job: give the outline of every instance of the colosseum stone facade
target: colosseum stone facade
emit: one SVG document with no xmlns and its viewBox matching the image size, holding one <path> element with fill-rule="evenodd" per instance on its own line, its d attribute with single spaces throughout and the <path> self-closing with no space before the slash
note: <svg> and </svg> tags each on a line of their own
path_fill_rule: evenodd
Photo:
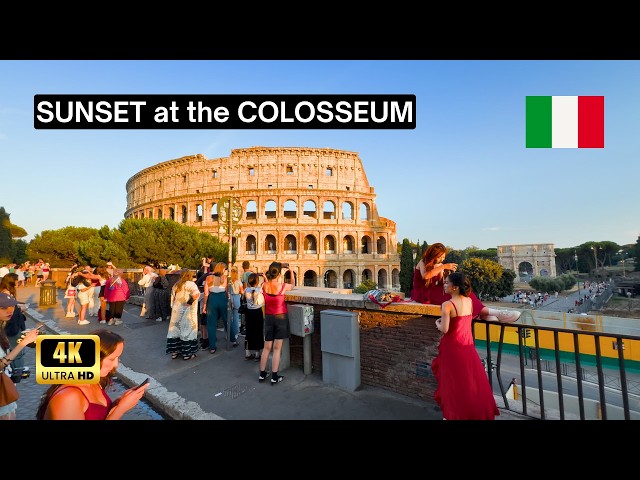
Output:
<svg viewBox="0 0 640 480">
<path fill-rule="evenodd" d="M 237 265 L 246 259 L 262 273 L 272 261 L 289 262 L 299 284 L 307 286 L 334 288 L 353 288 L 365 279 L 376 281 L 379 288 L 399 289 L 399 260 L 395 222 L 378 215 L 374 188 L 370 186 L 359 155 L 354 152 L 323 148 L 285 147 L 253 147 L 232 150 L 230 157 L 209 159 L 199 154 L 166 161 L 140 171 L 127 181 L 127 208 L 124 218 L 167 218 L 194 227 L 228 241 L 228 225 L 222 217 L 226 210 L 219 207 L 220 200 L 230 196 L 243 209 L 234 232 L 233 245 L 238 246 Z"/>
</svg>

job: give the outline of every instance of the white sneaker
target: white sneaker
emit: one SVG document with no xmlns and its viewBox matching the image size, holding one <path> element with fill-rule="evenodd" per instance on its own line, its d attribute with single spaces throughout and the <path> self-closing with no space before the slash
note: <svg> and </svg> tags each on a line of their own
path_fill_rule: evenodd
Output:
<svg viewBox="0 0 640 480">
<path fill-rule="evenodd" d="M 123 323 L 123 321 L 117 319 L 115 320 L 114 321 L 114 325 L 119 325 Z"/>
<path fill-rule="evenodd" d="M 112 319 L 108 321 L 107 324 L 110 325 L 114 325 L 114 322 L 116 322 Z"/>
<path fill-rule="evenodd" d="M 521 311 L 509 310 L 500 310 L 496 315 L 499 322 L 504 323 L 512 323 L 517 321 L 521 315 Z"/>
<path fill-rule="evenodd" d="M 89 321 L 85 319 L 86 320 L 80 320 L 78 321 L 78 325 L 87 325 L 91 323 Z"/>
<path fill-rule="evenodd" d="M 99 323 L 102 324 L 106 324 L 107 323 L 106 320 L 100 320 Z"/>
<path fill-rule="evenodd" d="M 75 314 L 73 313 L 68 313 L 64 316 L 67 318 L 75 318 Z"/>
<path fill-rule="evenodd" d="M 162 322 L 163 320 L 163 318 L 156 318 L 155 321 L 158 322 Z"/>
</svg>

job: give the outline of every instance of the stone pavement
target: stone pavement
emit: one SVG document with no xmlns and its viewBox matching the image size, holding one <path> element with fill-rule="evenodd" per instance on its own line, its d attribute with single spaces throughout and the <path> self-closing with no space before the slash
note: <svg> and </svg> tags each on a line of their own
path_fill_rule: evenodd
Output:
<svg viewBox="0 0 640 480">
<path fill-rule="evenodd" d="M 355 391 L 347 391 L 323 382 L 321 374 L 313 372 L 306 376 L 301 368 L 291 367 L 281 371 L 286 380 L 276 385 L 258 382 L 259 367 L 257 362 L 245 360 L 242 344 L 237 348 L 227 347 L 224 332 L 218 330 L 218 350 L 213 356 L 206 350 L 201 350 L 195 359 L 185 361 L 180 357 L 174 360 L 164 353 L 168 323 L 148 320 L 140 316 L 140 306 L 126 303 L 122 326 L 108 326 L 99 324 L 96 317 L 89 317 L 91 324 L 84 326 L 78 325 L 76 319 L 65 318 L 65 302 L 61 289 L 57 293 L 57 304 L 49 307 L 39 307 L 40 287 L 27 286 L 18 289 L 18 300 L 30 303 L 27 313 L 29 329 L 43 322 L 47 334 L 87 334 L 96 329 L 104 327 L 115 330 L 125 338 L 125 347 L 117 373 L 119 381 L 130 387 L 151 376 L 151 385 L 145 393 L 145 400 L 153 406 L 154 413 L 145 404 L 129 412 L 124 419 L 158 419 L 157 411 L 169 419 L 208 420 L 441 420 L 441 413 L 435 402 L 425 402 L 382 389 L 363 385 Z M 42 392 L 49 386 L 38 384 L 35 379 L 35 349 L 28 348 L 26 363 L 31 369 L 31 377 L 21 381 L 18 385 L 21 395 L 18 405 L 18 419 L 33 418 Z M 499 419 L 511 418 L 505 413 Z M 113 399 L 119 394 L 110 392 Z"/>
</svg>

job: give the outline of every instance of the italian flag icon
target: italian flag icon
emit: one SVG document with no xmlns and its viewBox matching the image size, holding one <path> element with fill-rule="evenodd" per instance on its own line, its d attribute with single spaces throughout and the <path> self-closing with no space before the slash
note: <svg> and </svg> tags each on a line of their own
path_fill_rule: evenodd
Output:
<svg viewBox="0 0 640 480">
<path fill-rule="evenodd" d="M 526 148 L 604 148 L 604 96 L 526 96 Z"/>
</svg>

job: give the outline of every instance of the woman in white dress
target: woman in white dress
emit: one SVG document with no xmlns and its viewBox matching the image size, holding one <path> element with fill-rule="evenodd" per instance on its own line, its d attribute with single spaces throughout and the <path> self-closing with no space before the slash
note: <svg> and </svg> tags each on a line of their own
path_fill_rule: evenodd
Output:
<svg viewBox="0 0 640 480">
<path fill-rule="evenodd" d="M 174 359 L 181 355 L 185 361 L 195 357 L 200 347 L 198 341 L 198 299 L 200 295 L 199 289 L 193 280 L 193 272 L 185 269 L 181 273 L 180 277 L 176 284 L 172 287 L 170 296 L 171 312 L 166 345 L 166 352 Z"/>
</svg>

